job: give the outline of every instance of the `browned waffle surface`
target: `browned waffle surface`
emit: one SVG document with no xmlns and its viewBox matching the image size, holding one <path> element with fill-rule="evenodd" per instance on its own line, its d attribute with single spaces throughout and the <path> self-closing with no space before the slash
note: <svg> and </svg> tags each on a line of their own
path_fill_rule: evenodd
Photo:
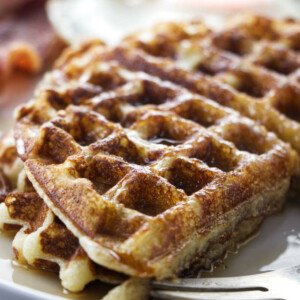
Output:
<svg viewBox="0 0 300 300">
<path fill-rule="evenodd" d="M 147 282 L 139 279 L 130 279 L 126 280 L 127 276 L 113 271 L 100 266 L 91 261 L 77 239 L 55 215 L 51 212 L 42 199 L 38 196 L 24 172 L 22 164 L 16 155 L 16 150 L 14 142 L 12 138 L 12 132 L 8 132 L 0 141 L 1 146 L 0 161 L 1 170 L 0 175 L 0 188 L 1 194 L 0 203 L 0 229 L 5 232 L 16 233 L 13 240 L 12 245 L 15 261 L 22 265 L 28 265 L 32 267 L 58 273 L 63 287 L 69 291 L 74 292 L 80 292 L 88 283 L 97 279 L 103 282 L 113 284 L 122 284 L 111 289 L 110 291 L 103 299 L 107 300 L 112 299 L 135 299 L 139 300 L 147 298 L 149 293 L 149 287 Z"/>
<path fill-rule="evenodd" d="M 141 70 L 182 85 L 223 105 L 233 108 L 242 114 L 259 122 L 271 131 L 275 132 L 280 138 L 289 143 L 299 152 L 300 148 L 300 55 L 300 22 L 290 20 L 274 20 L 259 16 L 249 15 L 243 15 L 231 21 L 227 27 L 221 31 L 213 31 L 200 22 L 174 23 L 159 24 L 148 30 L 142 31 L 125 39 L 123 44 L 116 51 L 116 59 L 126 66 L 135 70 Z"/>
<path fill-rule="evenodd" d="M 173 276 L 194 262 L 207 267 L 227 249 L 251 235 L 265 216 L 280 209 L 297 161 L 296 153 L 272 133 L 236 112 L 204 97 L 190 92 L 182 87 L 141 72 L 131 72 L 112 59 L 114 52 L 100 44 L 94 43 L 79 50 L 65 54 L 54 71 L 48 74 L 37 93 L 34 101 L 19 109 L 15 134 L 18 152 L 25 162 L 26 172 L 36 191 L 54 213 L 79 240 L 80 244 L 92 260 L 100 265 L 132 276 L 164 278 Z"/>
<path fill-rule="evenodd" d="M 110 283 L 119 283 L 126 279 L 126 276 L 104 268 L 92 262 L 79 244 L 78 240 L 66 227 L 48 208 L 44 202 L 34 190 L 31 184 L 25 174 L 22 165 L 18 172 L 18 176 L 12 176 L 15 172 L 18 159 L 13 153 L 17 153 L 10 135 L 10 133 L 1 139 L 1 153 L 0 158 L 1 164 L 0 188 L 1 192 L 0 205 L 0 229 L 6 232 L 16 233 L 13 240 L 12 246 L 15 260 L 22 265 L 29 265 L 36 268 L 59 273 L 63 287 L 70 291 L 77 292 L 82 290 L 87 283 L 97 279 Z"/>
</svg>

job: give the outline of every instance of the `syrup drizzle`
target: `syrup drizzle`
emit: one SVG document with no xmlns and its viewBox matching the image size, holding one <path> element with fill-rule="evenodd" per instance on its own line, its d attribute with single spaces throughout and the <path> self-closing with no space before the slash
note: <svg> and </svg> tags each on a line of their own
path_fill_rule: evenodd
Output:
<svg viewBox="0 0 300 300">
<path fill-rule="evenodd" d="M 182 140 L 177 140 L 161 137 L 157 137 L 155 136 L 149 140 L 151 142 L 157 144 L 163 144 L 167 146 L 174 146 L 184 143 L 184 141 Z"/>
</svg>

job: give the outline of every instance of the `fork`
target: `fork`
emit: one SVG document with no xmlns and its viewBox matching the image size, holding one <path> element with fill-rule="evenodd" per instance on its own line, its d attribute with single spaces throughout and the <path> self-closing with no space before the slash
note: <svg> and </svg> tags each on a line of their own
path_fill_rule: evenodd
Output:
<svg viewBox="0 0 300 300">
<path fill-rule="evenodd" d="M 176 279 L 172 281 L 156 281 L 152 282 L 152 287 L 151 296 L 156 299 L 185 300 L 193 299 L 202 300 L 269 300 L 300 300 L 300 265 L 292 267 L 263 273 L 255 275 L 251 275 L 238 277 L 218 278 L 188 279 Z"/>
</svg>

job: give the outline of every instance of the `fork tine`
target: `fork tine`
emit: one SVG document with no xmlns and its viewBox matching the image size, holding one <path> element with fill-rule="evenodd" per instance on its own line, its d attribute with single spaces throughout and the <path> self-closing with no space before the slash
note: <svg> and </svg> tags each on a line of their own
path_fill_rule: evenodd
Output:
<svg viewBox="0 0 300 300">
<path fill-rule="evenodd" d="M 192 292 L 194 293 L 188 292 L 169 291 L 163 290 L 157 290 L 155 291 L 151 291 L 151 296 L 156 299 L 175 300 L 221 300 L 219 299 L 226 300 L 282 300 L 286 300 L 283 298 L 279 298 L 273 297 L 267 292 L 256 291 L 236 292 L 204 292 L 206 293 Z"/>
</svg>

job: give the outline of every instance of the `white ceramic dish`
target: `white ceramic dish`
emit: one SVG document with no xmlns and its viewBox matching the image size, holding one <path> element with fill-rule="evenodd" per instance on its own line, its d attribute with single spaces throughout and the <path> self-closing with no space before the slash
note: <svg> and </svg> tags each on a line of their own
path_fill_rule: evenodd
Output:
<svg viewBox="0 0 300 300">
<path fill-rule="evenodd" d="M 294 265 L 300 263 L 300 201 L 287 203 L 285 210 L 281 213 L 271 217 L 266 220 L 256 237 L 247 242 L 247 246 L 241 246 L 237 254 L 229 253 L 227 258 L 224 264 L 218 266 L 213 272 L 201 274 L 206 277 L 235 276 L 248 275 Z M 77 294 L 72 294 L 64 292 L 60 284 L 58 276 L 47 272 L 39 271 L 18 266 L 12 260 L 12 252 L 11 245 L 12 237 L 0 233 L 0 300 L 31 299 L 90 299 L 88 300 L 99 299 L 107 292 L 109 286 L 99 283 L 91 284 L 83 293 Z M 52 21 L 57 24 L 64 26 L 64 28 L 57 28 L 64 34 L 67 39 L 71 40 L 75 38 L 72 31 L 81 26 L 79 32 L 85 36 L 88 31 L 95 37 L 95 30 L 103 19 L 93 15 L 92 21 L 84 27 L 82 23 L 87 18 L 78 19 L 76 14 L 80 11 L 80 7 L 79 2 L 86 3 L 85 1 L 77 0 L 68 0 L 64 2 L 60 0 L 53 0 L 50 9 L 52 9 Z M 0 114 L 0 131 L 9 128 L 11 123 L 11 118 L 6 114 Z M 133 30 L 129 23 L 126 26 L 126 20 L 132 20 L 128 16 L 131 12 L 127 10 L 127 17 L 118 20 L 114 25 L 120 27 L 124 30 Z M 116 12 L 118 12 L 119 4 L 115 1 L 114 6 L 107 13 L 105 21 L 111 20 L 112 17 L 116 18 Z M 115 27 L 114 34 L 106 38 L 112 43 L 120 38 L 124 32 Z M 94 6 L 85 5 L 85 13 L 89 15 L 94 12 L 102 10 L 91 9 Z M 102 4 L 94 0 L 85 0 L 99 8 L 102 5 L 107 5 L 107 1 L 102 1 Z M 72 23 L 67 23 L 66 16 L 71 16 L 68 12 L 72 10 L 73 16 L 73 20 L 68 20 Z M 155 19 L 162 18 L 163 12 L 155 16 Z M 175 15 L 170 12 L 167 19 L 173 18 Z M 77 21 L 75 28 L 73 23 L 74 19 Z M 215 22 L 217 18 L 213 18 L 209 20 Z M 53 9 L 56 9 L 57 14 L 53 14 Z M 70 8 L 70 2 L 73 9 L 68 9 L 68 4 Z M 143 17 L 137 19 L 144 22 Z M 135 22 L 135 26 L 139 26 L 139 22 Z M 108 31 L 102 30 L 102 32 L 111 33 Z M 66 5 L 61 9 L 60 5 Z M 31 96 L 26 96 L 26 99 Z"/>
</svg>

